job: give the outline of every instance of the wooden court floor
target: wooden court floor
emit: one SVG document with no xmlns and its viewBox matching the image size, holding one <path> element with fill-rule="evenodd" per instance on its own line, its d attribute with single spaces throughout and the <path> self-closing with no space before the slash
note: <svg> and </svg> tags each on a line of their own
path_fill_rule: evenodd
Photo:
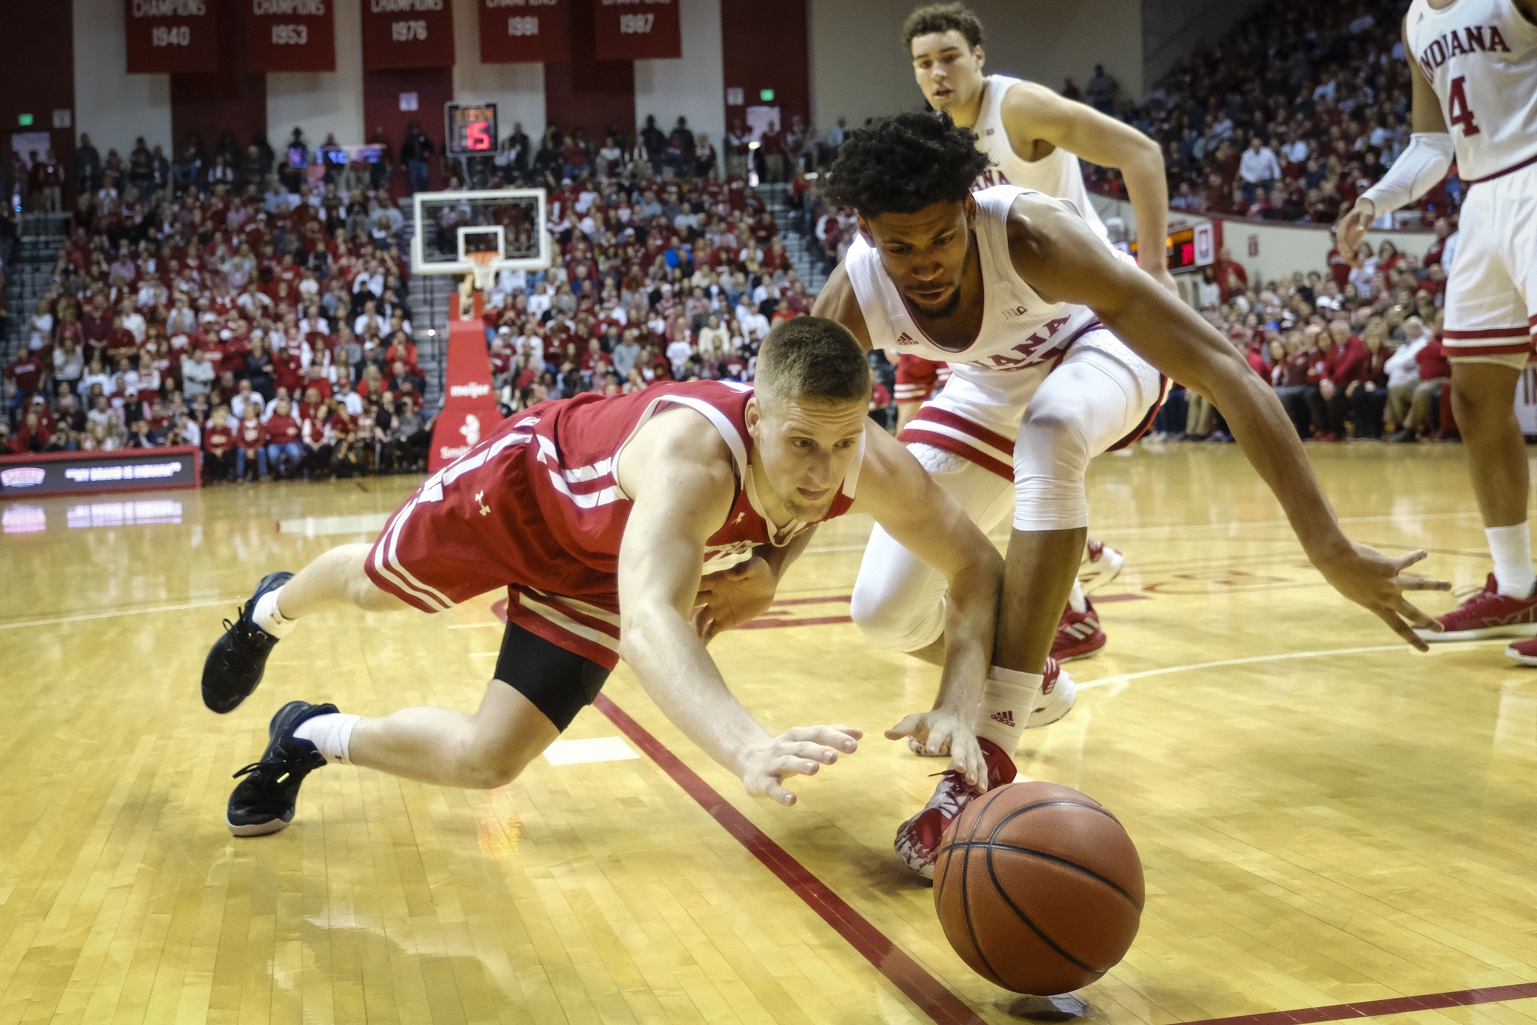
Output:
<svg viewBox="0 0 1537 1025">
<path fill-rule="evenodd" d="M 512 786 L 491 793 L 438 789 L 345 767 L 325 767 L 306 782 L 294 826 L 272 838 L 232 839 L 222 820 L 233 771 L 260 756 L 270 712 L 295 696 L 369 714 L 422 703 L 473 708 L 500 639 L 490 597 L 438 617 L 331 615 L 305 622 L 276 652 L 261 690 L 227 718 L 203 710 L 196 685 L 206 649 L 257 577 L 373 532 L 414 483 L 405 479 L 13 503 L 0 509 L 0 1023 L 1005 1022 L 1051 1010 L 1113 1025 L 1168 1025 L 1226 1017 L 1263 1025 L 1369 1017 L 1396 1022 L 1530 1022 L 1537 1014 L 1537 677 L 1503 660 L 1500 642 L 1443 646 L 1419 656 L 1330 592 L 1306 565 L 1276 506 L 1231 446 L 1154 446 L 1097 463 L 1091 481 L 1092 534 L 1126 551 L 1128 567 L 1099 604 L 1111 645 L 1099 659 L 1073 664 L 1081 699 L 1069 719 L 1027 735 L 1018 756 L 1024 774 L 1084 789 L 1124 820 L 1144 859 L 1149 897 L 1140 937 L 1121 966 L 1058 1009 L 1016 998 L 973 975 L 945 944 L 924 886 L 890 852 L 894 826 L 928 798 L 938 766 L 879 736 L 905 713 L 928 707 L 937 672 L 871 648 L 847 621 L 847 599 L 869 523 L 850 519 L 820 533 L 764 624 L 718 640 L 714 650 L 736 692 L 771 726 L 844 720 L 867 730 L 862 750 L 800 785 L 793 810 L 752 801 L 657 712 L 623 668 L 567 734 L 569 740 Z M 1352 535 L 1391 552 L 1429 546 L 1429 570 L 1468 586 L 1488 567 L 1460 448 L 1337 446 L 1310 453 Z"/>
</svg>

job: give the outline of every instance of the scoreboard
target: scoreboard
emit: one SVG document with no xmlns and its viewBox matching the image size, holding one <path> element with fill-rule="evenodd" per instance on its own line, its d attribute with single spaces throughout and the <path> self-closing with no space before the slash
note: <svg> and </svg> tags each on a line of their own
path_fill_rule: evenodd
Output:
<svg viewBox="0 0 1537 1025">
<path fill-rule="evenodd" d="M 1210 264 L 1211 260 L 1202 250 L 1209 247 L 1209 242 L 1203 247 L 1198 239 L 1197 227 L 1187 227 L 1170 231 L 1166 239 L 1167 265 L 1171 273 L 1192 269 Z M 1135 256 L 1138 251 L 1137 241 L 1132 241 L 1128 247 L 1131 254 Z"/>
<path fill-rule="evenodd" d="M 448 155 L 459 157 L 495 154 L 499 141 L 496 103 L 465 104 L 450 103 L 445 105 L 445 148 Z"/>
</svg>

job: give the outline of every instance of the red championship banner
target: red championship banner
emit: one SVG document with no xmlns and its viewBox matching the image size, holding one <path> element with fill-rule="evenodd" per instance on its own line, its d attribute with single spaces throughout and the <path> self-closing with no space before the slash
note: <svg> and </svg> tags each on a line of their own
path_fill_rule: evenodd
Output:
<svg viewBox="0 0 1537 1025">
<path fill-rule="evenodd" d="M 328 72 L 336 70 L 333 0 L 235 0 L 244 6 L 247 70 L 255 72 Z"/>
<path fill-rule="evenodd" d="M 124 0 L 126 49 L 126 69 L 129 74 L 148 73 L 206 72 L 218 69 L 221 60 L 216 21 L 218 0 Z"/>
<path fill-rule="evenodd" d="M 678 0 L 585 0 L 595 5 L 595 54 L 598 60 L 627 60 L 665 58 L 678 58 L 682 56 L 681 31 Z"/>
<path fill-rule="evenodd" d="M 562 61 L 570 59 L 570 0 L 478 0 L 481 59 L 484 64 Z"/>
<path fill-rule="evenodd" d="M 428 470 L 433 473 L 465 453 L 501 422 L 501 417 L 493 392 L 484 324 L 478 317 L 470 319 L 459 319 L 459 295 L 455 293 L 450 296 L 450 328 L 444 404 L 434 427 L 429 454 Z"/>
<path fill-rule="evenodd" d="M 455 60 L 452 0 L 361 0 L 363 59 L 365 71 L 454 66 Z"/>
</svg>

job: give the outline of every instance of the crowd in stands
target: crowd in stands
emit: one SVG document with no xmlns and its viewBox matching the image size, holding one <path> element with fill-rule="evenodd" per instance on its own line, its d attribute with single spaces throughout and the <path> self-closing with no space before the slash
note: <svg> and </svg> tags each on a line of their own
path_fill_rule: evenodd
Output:
<svg viewBox="0 0 1537 1025">
<path fill-rule="evenodd" d="M 1442 309 L 1448 269 L 1455 258 L 1457 238 L 1445 220 L 1437 222 L 1437 239 L 1424 255 L 1401 252 L 1387 240 L 1374 251 L 1363 243 L 1354 268 L 1333 252 L 1328 270 L 1294 274 L 1289 280 L 1251 283 L 1244 268 L 1224 249 L 1216 265 L 1203 271 L 1199 297 L 1203 315 L 1245 353 L 1252 368 L 1270 382 L 1302 439 L 1328 442 L 1346 440 L 1454 440 L 1458 434 L 1448 398 L 1450 370 L 1442 343 Z M 1204 398 L 1176 387 L 1154 423 L 1155 436 L 1168 440 L 1232 440 L 1219 413 Z"/>
<path fill-rule="evenodd" d="M 412 469 L 424 463 L 429 428 L 422 406 L 424 389 L 403 282 L 408 269 L 395 240 L 402 216 L 386 192 L 288 177 L 264 158 L 252 158 L 247 179 L 236 181 L 166 172 L 161 154 L 140 145 L 125 166 L 110 159 L 95 165 L 83 136 L 86 162 L 78 167 L 81 193 L 47 290 L 24 329 L 25 341 L 0 378 L 0 448 L 12 452 L 60 452 L 185 445 L 201 447 L 208 479 L 332 475 Z"/>
<path fill-rule="evenodd" d="M 208 480 L 331 476 L 421 468 L 431 428 L 405 285 L 409 267 L 396 241 L 404 220 L 385 182 L 321 155 L 320 173 L 302 171 L 302 136 L 296 131 L 291 156 L 273 153 L 260 134 L 243 149 L 228 135 L 208 159 L 193 138 L 177 162 L 141 142 L 127 160 L 96 160 L 88 137 L 82 137 L 76 171 L 81 194 L 47 294 L 32 312 L 25 343 L 0 376 L 0 452 L 63 452 L 189 444 L 201 447 Z M 649 118 L 629 148 L 614 134 L 595 151 L 551 128 L 525 168 L 514 157 L 487 169 L 455 164 L 441 168 L 451 192 L 483 173 L 492 187 L 538 180 L 547 184 L 554 260 L 546 271 L 501 271 L 483 313 L 495 381 L 506 412 L 583 391 L 630 392 L 660 380 L 751 379 L 758 345 L 775 322 L 809 312 L 812 297 L 795 273 L 770 212 L 741 178 L 720 179 L 708 141 L 691 135 L 682 119 L 665 138 Z M 412 180 L 420 151 L 408 136 L 401 158 Z"/>
<path fill-rule="evenodd" d="M 592 178 L 584 174 L 550 194 L 549 215 L 555 253 L 551 268 L 542 272 L 500 271 L 483 314 L 496 385 L 507 409 L 515 411 L 542 400 L 591 391 L 613 394 L 641 389 L 658 380 L 724 379 L 751 380 L 758 345 L 776 322 L 809 312 L 813 298 L 792 267 L 775 222 L 756 193 L 737 178 Z"/>
<path fill-rule="evenodd" d="M 1268 1 L 1249 14 L 1215 46 L 1199 48 L 1153 87 L 1140 104 L 1124 106 L 1119 116 L 1163 144 L 1173 208 L 1273 220 L 1332 224 L 1341 209 L 1377 180 L 1410 141 L 1411 78 L 1399 34 L 1404 5 L 1398 0 L 1347 0 L 1337 3 Z M 1418 205 L 1432 217 L 1457 209 L 1462 191 L 1454 175 L 1448 186 L 1435 189 Z M 1118 173 L 1085 165 L 1093 188 L 1124 196 Z"/>
</svg>

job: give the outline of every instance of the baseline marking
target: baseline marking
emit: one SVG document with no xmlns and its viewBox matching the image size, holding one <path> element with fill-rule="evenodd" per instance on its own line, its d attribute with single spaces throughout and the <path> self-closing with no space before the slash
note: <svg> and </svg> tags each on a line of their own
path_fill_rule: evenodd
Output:
<svg viewBox="0 0 1537 1025">
<path fill-rule="evenodd" d="M 1184 1023 L 1180 1025 L 1301 1025 L 1436 1009 L 1502 1002 L 1537 997 L 1537 983 L 1524 983 L 1496 987 L 1411 996 L 1395 997 L 1344 1004 L 1205 1019 Z"/>
<path fill-rule="evenodd" d="M 926 1014 L 939 1025 L 982 1025 L 983 1020 L 965 1003 L 742 814 L 667 747 L 601 692 L 593 705 L 679 785 L 702 808 Z"/>
<path fill-rule="evenodd" d="M 1401 641 L 1396 644 L 1335 649 L 1289 652 L 1160 668 L 1125 674 L 1119 674 L 1095 680 L 1075 683 L 1080 691 L 1160 676 L 1212 668 L 1331 656 L 1400 651 L 1414 651 Z M 1449 653 L 1467 648 L 1495 644 L 1509 645 L 1511 638 L 1443 643 L 1432 647 L 1430 655 Z"/>
</svg>

